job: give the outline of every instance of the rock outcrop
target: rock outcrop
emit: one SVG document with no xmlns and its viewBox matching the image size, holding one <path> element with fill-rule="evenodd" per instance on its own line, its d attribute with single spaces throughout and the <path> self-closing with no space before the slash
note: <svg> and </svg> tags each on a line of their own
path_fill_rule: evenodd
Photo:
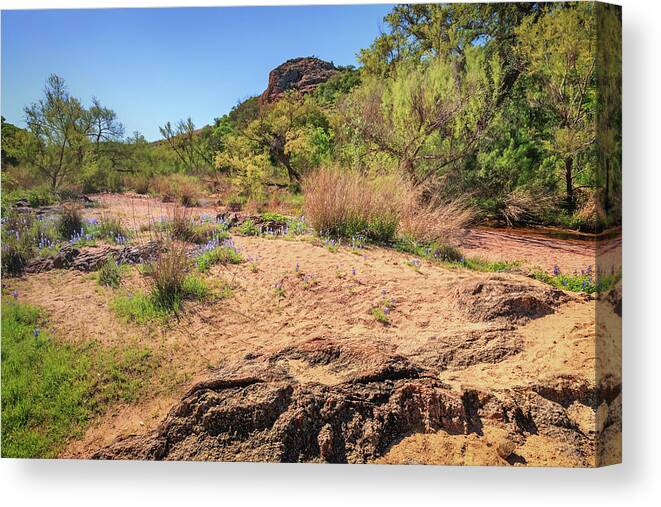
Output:
<svg viewBox="0 0 661 507">
<path fill-rule="evenodd" d="M 556 442 L 573 467 L 594 465 L 596 437 L 617 423 L 609 422 L 595 429 L 594 410 L 602 404 L 606 412 L 620 393 L 620 384 L 598 387 L 577 376 L 551 377 L 543 383 L 489 391 L 471 388 L 455 389 L 438 379 L 434 372 L 412 362 L 403 356 L 390 354 L 373 347 L 345 343 L 341 340 L 320 339 L 285 348 L 271 355 L 251 355 L 243 360 L 220 368 L 209 379 L 195 384 L 171 410 L 160 426 L 148 433 L 124 436 L 91 454 L 94 459 L 183 460 L 358 463 L 373 462 L 385 455 L 410 435 L 445 435 L 449 438 L 472 438 L 499 432 L 497 464 L 526 464 L 526 459 L 516 452 L 538 442 Z M 583 423 L 584 413 L 591 414 Z"/>
<path fill-rule="evenodd" d="M 73 269 L 85 272 L 95 271 L 112 256 L 116 262 L 131 264 L 135 264 L 151 260 L 158 254 L 160 247 L 157 242 L 151 241 L 142 245 L 110 246 L 77 248 L 68 245 L 52 256 L 32 259 L 25 268 L 26 273 L 37 273 L 57 269 Z"/>
<path fill-rule="evenodd" d="M 270 72 L 268 86 L 261 96 L 260 101 L 261 105 L 271 103 L 279 99 L 287 90 L 296 90 L 302 93 L 307 93 L 312 91 L 320 84 L 326 81 L 339 71 L 333 64 L 314 57 L 304 57 L 289 60 L 275 68 Z"/>
</svg>

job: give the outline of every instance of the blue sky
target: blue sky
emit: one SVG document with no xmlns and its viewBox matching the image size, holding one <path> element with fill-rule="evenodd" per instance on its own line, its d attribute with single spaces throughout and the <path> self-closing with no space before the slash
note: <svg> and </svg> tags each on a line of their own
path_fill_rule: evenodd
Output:
<svg viewBox="0 0 661 507">
<path fill-rule="evenodd" d="M 289 58 L 314 55 L 341 65 L 356 64 L 356 54 L 360 48 L 367 47 L 383 27 L 382 17 L 391 9 L 390 5 L 335 6 L 138 9 L 2 11 L 2 115 L 11 122 L 23 127 L 23 107 L 40 98 L 48 74 L 55 73 L 64 78 L 72 94 L 88 104 L 93 96 L 116 111 L 128 133 L 138 130 L 150 140 L 158 139 L 158 125 L 190 116 L 198 127 L 229 111 L 239 100 L 262 92 L 266 86 L 270 70 Z"/>
</svg>

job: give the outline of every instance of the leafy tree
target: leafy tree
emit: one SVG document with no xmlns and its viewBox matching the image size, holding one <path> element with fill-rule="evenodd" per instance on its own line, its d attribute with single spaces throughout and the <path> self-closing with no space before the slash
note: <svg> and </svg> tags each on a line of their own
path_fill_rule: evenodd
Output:
<svg viewBox="0 0 661 507">
<path fill-rule="evenodd" d="M 44 91 L 44 98 L 24 109 L 26 121 L 30 135 L 24 147 L 24 154 L 27 161 L 49 179 L 52 188 L 57 188 L 77 170 L 82 168 L 86 148 L 89 142 L 88 134 L 91 130 L 91 117 L 79 101 L 70 95 L 63 80 L 54 74 L 48 78 Z"/>
<path fill-rule="evenodd" d="M 18 165 L 20 161 L 22 147 L 25 142 L 26 131 L 8 122 L 2 116 L 1 121 L 2 142 L 1 149 L 1 161 L 3 166 L 6 167 L 9 165 Z"/>
<path fill-rule="evenodd" d="M 299 184 L 303 175 L 330 153 L 332 136 L 327 118 L 312 97 L 303 97 L 297 93 L 290 93 L 270 106 L 264 106 L 258 117 L 244 128 L 237 130 L 225 138 L 226 150 L 216 154 L 216 168 L 238 174 L 260 174 L 261 181 L 266 181 L 271 173 L 280 169 L 284 171 L 289 182 L 295 185 Z"/>
<path fill-rule="evenodd" d="M 87 110 L 78 99 L 70 95 L 63 79 L 56 75 L 51 75 L 46 82 L 43 98 L 24 109 L 28 135 L 22 139 L 20 150 L 22 159 L 48 179 L 52 188 L 57 188 L 76 174 L 81 174 L 87 164 L 96 163 L 107 154 L 108 148 L 120 141 L 124 131 L 113 110 L 105 107 L 95 98 L 91 107 Z"/>
<path fill-rule="evenodd" d="M 461 70 L 456 67 L 453 58 L 440 56 L 421 63 L 401 62 L 388 80 L 371 79 L 349 98 L 346 120 L 369 145 L 388 154 L 398 162 L 399 169 L 417 183 L 423 183 L 442 173 L 473 151 L 494 113 L 500 83 L 501 69 L 497 56 L 487 60 L 485 51 L 477 45 L 465 50 L 465 63 Z"/>
<path fill-rule="evenodd" d="M 551 9 L 539 18 L 533 16 L 524 19 L 516 31 L 518 38 L 517 50 L 525 65 L 525 71 L 530 78 L 528 85 L 528 95 L 531 105 L 548 112 L 552 117 L 549 123 L 547 141 L 553 152 L 564 160 L 564 175 L 567 202 L 573 205 L 576 173 L 582 170 L 575 167 L 575 162 L 580 155 L 592 147 L 595 140 L 594 115 L 595 81 L 595 28 L 593 3 L 580 2 L 569 9 L 564 6 Z"/>
<path fill-rule="evenodd" d="M 191 172 L 198 172 L 204 168 L 212 166 L 213 162 L 213 154 L 209 146 L 209 140 L 211 133 L 211 127 L 206 127 L 197 131 L 190 117 L 186 120 L 180 120 L 175 127 L 169 122 L 158 129 L 168 145 L 176 155 L 183 165 L 185 169 Z"/>
<path fill-rule="evenodd" d="M 605 4 L 597 4 L 596 9 L 597 35 L 598 34 L 596 59 L 597 63 L 597 126 L 599 162 L 599 169 L 598 176 L 603 189 L 603 207 L 607 214 L 611 212 L 621 192 L 621 142 L 622 112 L 621 108 L 622 90 L 622 52 L 621 37 L 622 33 L 621 12 L 616 6 Z"/>
</svg>

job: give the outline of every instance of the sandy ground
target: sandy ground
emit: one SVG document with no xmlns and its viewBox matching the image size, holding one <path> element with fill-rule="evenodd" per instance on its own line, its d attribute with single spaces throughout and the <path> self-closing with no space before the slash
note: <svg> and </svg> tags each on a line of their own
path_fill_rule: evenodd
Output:
<svg viewBox="0 0 661 507">
<path fill-rule="evenodd" d="M 330 337 L 342 343 L 368 343 L 378 349 L 424 359 L 424 351 L 460 333 L 482 330 L 483 323 L 468 323 L 448 296 L 460 282 L 485 275 L 422 261 L 420 270 L 412 269 L 407 255 L 374 246 L 357 254 L 345 248 L 333 253 L 315 241 L 234 237 L 243 255 L 255 261 L 231 267 L 214 266 L 208 274 L 209 281 L 228 283 L 234 290 L 230 299 L 188 304 L 181 318 L 167 326 L 131 324 L 119 321 L 109 306 L 114 291 L 100 287 L 91 275 L 72 271 L 52 271 L 4 281 L 5 290 L 18 289 L 20 300 L 41 306 L 49 313 L 51 329 L 59 339 L 75 341 L 95 339 L 110 347 L 138 343 L 153 350 L 161 362 L 145 396 L 135 404 L 116 406 L 90 427 L 81 440 L 69 443 L 61 457 L 84 457 L 119 436 L 154 429 L 192 383 L 203 378 L 213 369 L 246 356 L 266 354 L 313 339 Z M 495 363 L 482 363 L 446 370 L 438 377 L 452 386 L 491 390 L 512 389 L 564 375 L 578 376 L 594 383 L 595 345 L 595 301 L 583 298 L 564 305 L 558 312 L 522 325 L 515 330 L 523 341 L 523 351 Z M 496 260 L 515 260 L 552 269 L 553 263 L 575 270 L 594 263 L 594 250 L 588 242 L 543 239 L 497 231 L 479 230 L 468 233 L 462 246 L 467 255 L 479 255 Z M 412 435 L 392 448 L 380 461 L 386 463 L 505 464 L 509 452 L 498 427 L 488 428 L 481 439 L 474 435 Z M 97 197 L 104 207 L 87 209 L 88 217 L 111 213 L 129 224 L 142 224 L 151 217 L 168 216 L 167 206 L 149 198 L 106 195 Z M 538 435 L 520 443 L 517 452 L 529 464 L 585 465 L 558 444 Z M 308 368 L 291 360 L 287 367 L 303 382 L 337 383 L 343 380 L 327 368 Z M 381 325 L 371 314 L 372 308 L 386 299 L 393 301 L 390 326 Z M 135 267 L 121 290 L 135 291 L 146 283 Z M 577 406 L 575 417 L 578 425 L 594 425 L 594 411 Z M 213 208 L 196 208 L 192 213 L 216 213 Z M 619 376 L 617 362 L 604 367 Z M 285 295 L 276 294 L 275 284 L 282 286 Z M 611 347 L 619 348 L 619 340 L 611 337 Z"/>
</svg>

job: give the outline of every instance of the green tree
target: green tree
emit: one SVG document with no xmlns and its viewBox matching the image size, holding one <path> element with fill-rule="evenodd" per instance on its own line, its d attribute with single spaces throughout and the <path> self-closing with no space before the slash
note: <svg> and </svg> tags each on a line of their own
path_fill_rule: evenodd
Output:
<svg viewBox="0 0 661 507">
<path fill-rule="evenodd" d="M 176 155 L 187 171 L 195 173 L 203 170 L 213 165 L 213 153 L 210 147 L 210 137 L 212 133 L 211 127 L 205 127 L 197 131 L 190 117 L 186 120 L 181 120 L 174 126 L 169 122 L 159 128 L 160 132 L 167 144 Z"/>
<path fill-rule="evenodd" d="M 350 125 L 371 148 L 385 152 L 397 161 L 400 171 L 407 175 L 416 183 L 423 183 L 441 175 L 473 151 L 493 116 L 498 98 L 502 67 L 496 54 L 490 60 L 481 46 L 466 48 L 464 64 L 459 70 L 451 56 L 437 56 L 425 62 L 405 61 L 398 64 L 388 79 L 371 78 L 349 98 L 345 118 Z"/>
<path fill-rule="evenodd" d="M 570 6 L 560 5 L 544 13 L 541 17 L 531 16 L 525 19 L 516 30 L 518 38 L 517 50 L 525 66 L 525 72 L 529 77 L 528 96 L 532 106 L 543 110 L 552 116 L 547 128 L 547 141 L 552 151 L 564 160 L 564 178 L 566 198 L 569 204 L 574 204 L 575 178 L 582 169 L 577 169 L 575 163 L 579 156 L 593 146 L 595 138 L 594 118 L 595 80 L 595 44 L 596 40 L 593 3 L 581 2 Z"/>
<path fill-rule="evenodd" d="M 263 182 L 275 171 L 283 169 L 290 184 L 298 185 L 303 176 L 331 153 L 332 135 L 327 117 L 311 96 L 304 97 L 297 93 L 290 93 L 273 104 L 263 107 L 256 119 L 225 137 L 226 149 L 216 154 L 216 168 L 237 174 L 260 173 Z M 248 170 L 248 164 L 252 169 Z"/>
<path fill-rule="evenodd" d="M 621 104 L 622 94 L 622 53 L 621 36 L 622 32 L 621 11 L 617 6 L 605 4 L 598 4 L 596 13 L 598 41 L 597 46 L 597 90 L 598 94 L 597 105 L 597 138 L 599 158 L 598 173 L 599 179 L 603 189 L 603 198 L 602 202 L 604 209 L 607 214 L 614 210 L 619 213 L 617 206 L 621 191 L 621 158 L 622 142 L 621 138 L 622 116 Z"/>
<path fill-rule="evenodd" d="M 11 123 L 7 122 L 3 116 L 1 119 L 1 135 L 2 139 L 1 152 L 1 162 L 4 167 L 11 165 L 20 165 L 22 153 L 22 148 L 25 142 L 25 138 L 26 134 L 25 130 L 18 127 Z"/>
<path fill-rule="evenodd" d="M 25 159 L 48 179 L 52 188 L 57 188 L 76 171 L 81 170 L 89 140 L 88 135 L 92 129 L 91 117 L 80 101 L 70 95 L 63 80 L 54 74 L 48 78 L 44 91 L 44 98 L 24 109 L 26 121 L 30 134 L 24 147 Z"/>
</svg>

